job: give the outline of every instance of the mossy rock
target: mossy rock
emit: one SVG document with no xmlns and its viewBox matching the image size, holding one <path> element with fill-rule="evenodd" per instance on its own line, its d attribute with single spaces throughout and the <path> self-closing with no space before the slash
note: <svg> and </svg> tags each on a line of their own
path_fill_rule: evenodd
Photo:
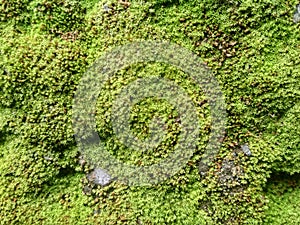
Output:
<svg viewBox="0 0 300 225">
<path fill-rule="evenodd" d="M 66 224 L 70 222 L 108 224 L 261 224 L 268 201 L 264 187 L 273 172 L 299 173 L 298 158 L 299 86 L 300 77 L 299 58 L 299 24 L 293 23 L 293 15 L 297 1 L 211 1 L 133 1 L 127 4 L 117 1 L 37 1 L 5 1 L 0 10 L 1 26 L 0 96 L 1 114 L 0 121 L 1 165 L 0 216 L 5 223 L 25 224 L 43 220 L 45 224 Z M 210 69 L 221 85 L 227 106 L 228 122 L 222 146 L 211 167 L 201 175 L 198 164 L 204 151 L 209 129 L 209 116 L 204 117 L 204 135 L 198 141 L 198 148 L 190 162 L 170 179 L 154 187 L 129 187 L 114 181 L 104 187 L 92 187 L 90 196 L 84 196 L 81 192 L 80 175 L 83 179 L 91 169 L 88 164 L 82 169 L 78 163 L 78 154 L 71 124 L 73 97 L 80 79 L 97 58 L 116 46 L 143 39 L 165 40 L 178 44 L 195 53 Z M 133 132 L 142 138 L 147 137 L 152 114 L 169 116 L 169 137 L 160 148 L 145 155 L 135 152 L 118 142 L 111 127 L 109 110 L 115 97 L 125 85 L 136 79 L 154 74 L 171 79 L 184 87 L 195 102 L 202 102 L 205 98 L 199 88 L 189 80 L 183 72 L 170 66 L 158 63 L 133 65 L 121 70 L 108 82 L 99 97 L 97 107 L 97 128 L 110 153 L 130 164 L 151 164 L 168 155 L 177 136 L 176 113 L 167 102 L 149 98 L 135 107 L 131 116 Z M 210 115 L 206 104 L 196 107 L 199 114 Z M 242 148 L 247 145 L 252 154 L 245 154 Z M 52 206 L 47 209 L 45 200 Z"/>
</svg>

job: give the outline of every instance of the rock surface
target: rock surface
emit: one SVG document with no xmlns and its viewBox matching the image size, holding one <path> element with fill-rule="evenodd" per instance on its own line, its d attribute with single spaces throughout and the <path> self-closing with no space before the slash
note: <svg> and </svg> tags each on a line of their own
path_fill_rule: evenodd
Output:
<svg viewBox="0 0 300 225">
<path fill-rule="evenodd" d="M 88 180 L 94 184 L 103 186 L 107 185 L 111 182 L 111 178 L 108 173 L 107 173 L 103 170 L 101 168 L 97 168 L 92 171 L 92 172 L 87 175 Z"/>
</svg>

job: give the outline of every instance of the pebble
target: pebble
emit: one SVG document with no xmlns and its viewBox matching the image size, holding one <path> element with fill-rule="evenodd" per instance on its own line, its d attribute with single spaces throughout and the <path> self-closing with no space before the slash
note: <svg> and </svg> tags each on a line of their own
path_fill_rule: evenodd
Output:
<svg viewBox="0 0 300 225">
<path fill-rule="evenodd" d="M 108 12 L 112 10 L 112 9 L 109 8 L 107 4 L 104 4 L 103 6 L 103 10 L 106 12 Z"/>
<path fill-rule="evenodd" d="M 52 161 L 53 159 L 53 158 L 48 156 L 44 156 L 43 158 L 48 161 Z"/>
<path fill-rule="evenodd" d="M 84 185 L 83 192 L 83 193 L 87 195 L 91 195 L 92 191 L 92 187 L 89 187 L 87 184 L 85 187 Z"/>
<path fill-rule="evenodd" d="M 248 156 L 251 156 L 252 154 L 248 145 L 247 144 L 243 144 L 242 146 L 241 144 L 241 148 L 244 153 Z"/>
<path fill-rule="evenodd" d="M 296 23 L 300 22 L 300 5 L 299 3 L 296 7 L 296 9 L 294 13 L 293 19 L 294 23 Z"/>
<path fill-rule="evenodd" d="M 93 183 L 97 185 L 105 186 L 111 182 L 111 177 L 103 170 L 99 168 L 95 168 L 91 173 L 87 175 L 88 180 Z"/>
</svg>

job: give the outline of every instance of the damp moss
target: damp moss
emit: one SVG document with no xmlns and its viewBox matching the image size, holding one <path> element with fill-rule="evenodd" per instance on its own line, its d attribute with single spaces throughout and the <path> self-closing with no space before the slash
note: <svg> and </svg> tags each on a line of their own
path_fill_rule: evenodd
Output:
<svg viewBox="0 0 300 225">
<path fill-rule="evenodd" d="M 266 216 L 266 221 L 295 221 L 286 217 L 273 217 L 272 208 L 276 212 L 289 201 L 287 196 L 297 195 L 298 191 L 277 198 L 268 205 L 268 198 L 274 197 L 264 189 L 272 173 L 276 172 L 299 173 L 297 131 L 300 71 L 299 60 L 299 24 L 293 23 L 293 15 L 297 1 L 225 1 L 215 0 L 193 1 L 130 1 L 130 5 L 124 1 L 58 1 L 54 0 L 14 1 L 8 0 L 0 8 L 1 31 L 0 90 L 1 119 L 0 123 L 1 163 L 0 216 L 4 224 L 31 224 L 41 222 L 45 224 L 86 224 L 90 223 L 109 224 L 261 224 Z M 97 58 L 114 47 L 138 40 L 165 40 L 181 45 L 196 54 L 210 69 L 222 88 L 227 106 L 228 122 L 222 147 L 206 176 L 199 175 L 198 164 L 205 144 L 199 141 L 199 149 L 190 162 L 173 177 L 154 187 L 132 188 L 113 182 L 106 187 L 92 187 L 90 196 L 85 196 L 82 192 L 86 184 L 85 173 L 91 168 L 81 168 L 78 164 L 79 153 L 74 139 L 71 120 L 73 96 L 81 77 Z M 196 91 L 179 72 L 158 64 L 144 66 L 139 64 L 118 74 L 134 80 L 138 72 L 170 74 L 183 84 L 194 99 L 202 99 L 201 93 Z M 105 109 L 101 103 L 105 96 L 105 92 L 98 100 L 98 127 L 103 139 L 114 141 L 111 130 L 101 119 L 109 119 L 109 115 L 100 115 Z M 138 163 L 137 155 L 129 155 L 124 151 L 115 151 L 114 142 L 109 142 L 110 151 L 131 163 Z M 239 172 L 238 181 L 220 182 L 228 179 L 224 167 Z M 143 121 L 136 120 L 136 132 L 147 128 L 148 115 L 137 117 Z M 252 155 L 247 156 L 240 150 L 243 143 L 248 145 Z M 124 83 L 122 79 L 115 79 L 112 86 L 107 84 L 107 90 Z M 287 215 L 293 214 L 296 222 L 297 214 L 289 207 L 298 202 L 292 202 L 286 209 Z M 170 150 L 167 143 L 161 150 L 166 155 Z M 148 156 L 150 162 L 157 160 Z M 141 109 L 144 114 L 151 113 Z"/>
</svg>

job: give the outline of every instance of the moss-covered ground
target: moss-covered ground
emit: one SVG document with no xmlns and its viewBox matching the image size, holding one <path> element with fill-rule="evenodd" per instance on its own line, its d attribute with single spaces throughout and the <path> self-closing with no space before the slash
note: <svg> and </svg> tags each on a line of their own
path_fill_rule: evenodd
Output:
<svg viewBox="0 0 300 225">
<path fill-rule="evenodd" d="M 300 130 L 299 126 L 300 74 L 300 23 L 293 23 L 293 16 L 298 0 L 242 0 L 238 1 L 208 0 L 199 1 L 163 0 L 140 1 L 94 0 L 2 0 L 0 8 L 0 224 L 212 224 L 300 224 L 300 214 L 298 208 L 300 204 L 299 161 Z M 79 165 L 79 154 L 74 138 L 71 120 L 72 114 L 72 100 L 81 77 L 93 62 L 109 49 L 138 40 L 165 40 L 182 46 L 196 54 L 210 69 L 219 82 L 225 97 L 228 120 L 225 137 L 219 153 L 204 177 L 199 174 L 198 165 L 206 143 L 207 132 L 210 128 L 209 120 L 204 120 L 204 129 L 197 143 L 197 150 L 187 165 L 171 178 L 155 186 L 147 187 L 130 187 L 115 181 L 104 187 L 91 185 L 85 176 L 93 167 L 87 163 L 84 167 Z M 97 130 L 112 154 L 128 163 L 136 164 L 151 163 L 169 153 L 176 138 L 176 123 L 170 126 L 168 139 L 157 150 L 153 156 L 147 154 L 141 161 L 138 154 L 128 154 L 128 149 L 118 143 L 109 124 L 109 111 L 115 94 L 119 92 L 122 86 L 140 76 L 157 75 L 168 78 L 182 85 L 193 101 L 202 103 L 197 105 L 197 112 L 207 118 L 208 107 L 202 92 L 178 69 L 159 63 L 133 65 L 122 70 L 105 85 L 97 104 Z M 153 112 L 169 116 L 170 124 L 175 121 L 176 113 L 168 109 L 168 104 L 151 99 L 133 109 L 132 128 L 136 134 L 143 136 Z M 252 154 L 244 154 L 240 147 L 246 143 Z"/>
</svg>

